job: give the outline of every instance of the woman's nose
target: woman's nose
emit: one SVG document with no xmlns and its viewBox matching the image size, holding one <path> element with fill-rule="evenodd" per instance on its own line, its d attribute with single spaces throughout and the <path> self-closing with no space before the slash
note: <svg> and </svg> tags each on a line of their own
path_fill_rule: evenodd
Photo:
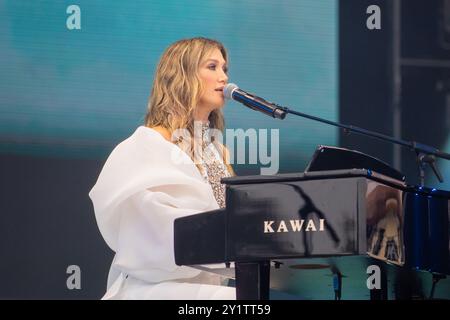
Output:
<svg viewBox="0 0 450 320">
<path fill-rule="evenodd" d="M 221 82 L 225 82 L 225 84 L 228 80 L 228 77 L 226 73 L 223 71 L 222 72 L 222 76 L 221 74 L 220 80 Z"/>
</svg>

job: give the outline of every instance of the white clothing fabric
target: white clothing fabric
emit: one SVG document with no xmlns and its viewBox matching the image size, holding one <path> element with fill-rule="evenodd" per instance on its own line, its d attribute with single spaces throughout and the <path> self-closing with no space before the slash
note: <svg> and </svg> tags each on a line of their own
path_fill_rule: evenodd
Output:
<svg viewBox="0 0 450 320">
<path fill-rule="evenodd" d="M 96 183 L 89 194 L 94 206 L 95 214 L 100 231 L 106 242 L 116 254 L 113 261 L 108 279 L 108 290 L 103 299 L 235 299 L 235 289 L 230 287 L 188 283 L 189 279 L 199 276 L 200 271 L 189 267 L 176 265 L 174 259 L 173 222 L 176 218 L 219 208 L 209 184 L 205 182 L 199 171 L 188 155 L 175 145 L 166 140 L 156 130 L 141 126 L 127 139 L 122 142 L 112 151 L 103 168 Z"/>
</svg>

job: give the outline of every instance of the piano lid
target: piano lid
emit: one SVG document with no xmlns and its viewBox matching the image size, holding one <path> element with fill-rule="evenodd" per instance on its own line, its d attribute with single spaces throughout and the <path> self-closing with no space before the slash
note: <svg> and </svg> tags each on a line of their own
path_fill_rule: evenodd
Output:
<svg viewBox="0 0 450 320">
<path fill-rule="evenodd" d="M 371 170 L 400 181 L 405 181 L 405 176 L 400 172 L 388 164 L 381 160 L 367 154 L 354 150 L 330 146 L 319 145 L 316 149 L 310 161 L 305 170 L 305 172 L 348 169 L 366 169 Z"/>
<path fill-rule="evenodd" d="M 341 178 L 364 177 L 401 189 L 406 187 L 405 181 L 398 180 L 371 170 L 369 169 L 346 169 L 344 170 L 332 170 L 312 172 L 278 174 L 274 175 L 260 175 L 238 176 L 230 177 L 221 179 L 221 182 L 227 185 L 254 184 L 257 183 L 268 183 L 281 182 L 298 181 L 324 179 L 337 179 Z"/>
</svg>

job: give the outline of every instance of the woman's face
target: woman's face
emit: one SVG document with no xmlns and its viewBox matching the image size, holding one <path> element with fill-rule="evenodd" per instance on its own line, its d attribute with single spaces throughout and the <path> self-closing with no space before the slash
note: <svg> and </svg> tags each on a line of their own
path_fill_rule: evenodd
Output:
<svg viewBox="0 0 450 320">
<path fill-rule="evenodd" d="M 227 64 L 219 49 L 214 49 L 201 64 L 199 70 L 199 76 L 203 85 L 203 93 L 200 99 L 199 106 L 203 111 L 209 111 L 209 112 L 222 107 L 224 103 L 223 87 L 227 84 L 228 79 L 227 72 Z"/>
</svg>

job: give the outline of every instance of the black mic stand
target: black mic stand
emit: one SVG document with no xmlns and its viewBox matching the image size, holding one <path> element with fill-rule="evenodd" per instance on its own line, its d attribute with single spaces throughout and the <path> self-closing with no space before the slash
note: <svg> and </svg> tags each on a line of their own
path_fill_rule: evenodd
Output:
<svg viewBox="0 0 450 320">
<path fill-rule="evenodd" d="M 408 148 L 416 153 L 416 155 L 419 171 L 419 177 L 421 186 L 424 186 L 425 180 L 425 168 L 427 164 L 430 166 L 440 182 L 444 181 L 442 176 L 438 168 L 435 163 L 436 157 L 442 158 L 450 161 L 450 154 L 441 151 L 436 148 L 413 141 L 406 141 L 401 139 L 397 139 L 390 136 L 371 131 L 351 125 L 347 125 L 331 121 L 289 109 L 289 108 L 274 104 L 282 114 L 289 113 L 309 119 L 335 126 L 343 129 L 346 134 L 352 132 L 379 139 L 380 140 L 387 141 Z"/>
<path fill-rule="evenodd" d="M 438 168 L 435 163 L 436 159 L 436 157 L 432 154 L 428 154 L 420 152 L 418 153 L 417 154 L 417 158 L 419 173 L 420 182 L 421 186 L 424 186 L 425 178 L 425 169 L 427 164 L 430 165 L 430 166 L 440 182 L 443 183 L 444 181 L 442 176 Z"/>
</svg>

